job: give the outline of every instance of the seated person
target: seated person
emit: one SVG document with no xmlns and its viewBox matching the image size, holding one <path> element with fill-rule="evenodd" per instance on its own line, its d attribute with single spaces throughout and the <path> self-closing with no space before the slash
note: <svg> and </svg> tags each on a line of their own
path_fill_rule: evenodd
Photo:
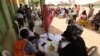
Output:
<svg viewBox="0 0 100 56">
<path fill-rule="evenodd" d="M 82 36 L 80 36 L 83 31 L 83 30 L 79 25 L 71 24 L 73 25 L 68 25 L 67 29 L 66 30 L 66 31 L 61 35 L 65 38 L 63 39 L 59 42 L 58 50 L 59 56 L 88 56 L 86 49 L 85 43 L 83 39 L 80 37 Z M 63 47 L 61 47 L 62 42 L 66 42 L 64 41 L 69 42 Z"/>
<path fill-rule="evenodd" d="M 36 48 L 34 48 L 31 42 L 27 40 L 27 39 L 29 35 L 29 33 L 27 29 L 22 29 L 20 32 L 20 36 L 23 38 L 18 39 L 15 44 L 14 49 L 14 56 L 18 56 L 22 55 L 26 56 L 27 55 L 33 55 L 33 56 L 38 52 Z M 22 53 L 22 51 L 23 51 L 23 52 Z"/>
<path fill-rule="evenodd" d="M 86 12 L 86 10 L 84 10 L 80 16 L 79 24 L 82 26 L 87 26 L 88 22 Z"/>
<path fill-rule="evenodd" d="M 29 38 L 28 39 L 32 42 L 34 40 L 36 40 L 36 38 L 39 38 L 39 33 L 38 35 L 35 31 L 34 24 L 35 23 L 31 22 L 29 24 L 29 28 L 28 26 L 29 30 L 28 28 L 29 34 Z"/>
<path fill-rule="evenodd" d="M 98 30 L 100 26 L 99 23 L 100 25 L 100 9 L 99 11 L 95 16 L 93 22 L 92 22 L 95 27 L 95 30 Z"/>
</svg>

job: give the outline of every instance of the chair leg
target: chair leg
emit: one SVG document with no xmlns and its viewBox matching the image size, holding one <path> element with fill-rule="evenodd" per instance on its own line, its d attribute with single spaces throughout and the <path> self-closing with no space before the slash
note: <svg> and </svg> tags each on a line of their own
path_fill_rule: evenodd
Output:
<svg viewBox="0 0 100 56">
<path fill-rule="evenodd" d="M 100 33 L 100 28 L 99 26 L 98 33 Z"/>
</svg>

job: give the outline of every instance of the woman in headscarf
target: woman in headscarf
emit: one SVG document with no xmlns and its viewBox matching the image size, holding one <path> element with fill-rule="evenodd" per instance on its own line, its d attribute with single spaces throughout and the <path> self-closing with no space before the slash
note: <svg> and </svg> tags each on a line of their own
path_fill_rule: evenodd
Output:
<svg viewBox="0 0 100 56">
<path fill-rule="evenodd" d="M 65 44 L 65 47 L 61 48 L 63 47 L 60 47 L 58 52 L 59 54 L 59 56 L 88 56 L 87 53 L 85 43 L 83 39 L 82 39 L 80 35 L 82 34 L 83 30 L 79 25 L 71 24 L 73 25 L 68 25 L 68 26 L 66 30 L 62 35 L 64 38 L 65 39 L 62 40 L 60 42 L 60 46 L 61 44 L 63 41 L 63 40 L 64 40 L 65 43 L 65 41 L 68 42 L 66 46 Z"/>
<path fill-rule="evenodd" d="M 86 26 L 88 25 L 87 14 L 86 15 L 86 10 L 85 10 L 81 13 L 79 23 L 80 25 L 85 27 Z"/>
</svg>

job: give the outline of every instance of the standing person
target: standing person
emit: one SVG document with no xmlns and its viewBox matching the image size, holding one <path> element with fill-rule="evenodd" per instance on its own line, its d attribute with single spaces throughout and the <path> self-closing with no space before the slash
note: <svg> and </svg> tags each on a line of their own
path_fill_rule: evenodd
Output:
<svg viewBox="0 0 100 56">
<path fill-rule="evenodd" d="M 42 13 L 43 21 L 43 25 L 46 33 L 48 33 L 49 28 L 51 23 L 53 19 L 53 17 L 51 13 L 50 14 L 49 9 L 47 5 L 43 5 Z"/>
<path fill-rule="evenodd" d="M 20 11 L 20 13 L 24 15 L 24 9 L 22 4 L 20 4 L 20 8 L 19 6 L 18 11 Z"/>
<path fill-rule="evenodd" d="M 77 11 L 77 5 L 75 3 L 73 10 L 73 14 L 75 22 L 78 14 Z"/>
<path fill-rule="evenodd" d="M 51 13 L 50 11 L 49 13 L 49 9 L 47 5 L 43 5 L 42 11 L 42 15 L 43 19 L 42 18 L 43 22 L 43 25 L 44 29 L 48 36 L 49 28 L 53 19 L 53 17 Z M 50 38 L 47 38 L 47 40 L 52 41 Z"/>
<path fill-rule="evenodd" d="M 24 18 L 22 14 L 21 15 L 20 11 L 17 11 L 17 17 L 16 15 L 19 26 L 19 28 L 23 27 L 24 26 L 24 22 L 23 19 Z"/>
<path fill-rule="evenodd" d="M 80 5 L 78 5 L 77 8 L 77 13 L 79 16 L 80 10 Z"/>
<path fill-rule="evenodd" d="M 32 10 L 27 6 L 29 5 L 25 5 L 25 10 L 24 8 L 25 12 L 25 17 L 26 17 L 28 21 L 28 25 L 32 20 Z"/>
<path fill-rule="evenodd" d="M 63 39 L 59 42 L 60 44 L 59 45 L 59 49 L 58 50 L 59 56 L 88 56 L 86 49 L 85 43 L 81 36 L 80 35 L 82 34 L 83 30 L 79 25 L 71 24 L 70 26 L 69 24 L 66 30 L 66 31 L 61 35 L 65 38 Z M 63 47 L 61 46 L 64 41 L 64 43 L 67 42 L 65 46 Z"/>
<path fill-rule="evenodd" d="M 89 10 L 88 17 L 89 19 L 92 15 L 93 16 L 94 9 L 92 4 L 89 4 Z"/>
<path fill-rule="evenodd" d="M 25 14 L 24 9 L 22 4 L 20 4 L 20 6 L 18 10 L 20 14 L 21 13 L 22 14 L 24 18 L 24 22 L 26 22 L 25 19 Z"/>
</svg>

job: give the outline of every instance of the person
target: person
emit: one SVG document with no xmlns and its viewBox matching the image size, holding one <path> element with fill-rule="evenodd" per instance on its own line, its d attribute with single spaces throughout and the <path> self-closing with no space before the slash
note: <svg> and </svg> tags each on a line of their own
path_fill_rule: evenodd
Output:
<svg viewBox="0 0 100 56">
<path fill-rule="evenodd" d="M 80 10 L 80 5 L 78 5 L 77 8 L 77 13 L 79 16 Z"/>
<path fill-rule="evenodd" d="M 77 12 L 77 5 L 75 3 L 73 10 L 74 20 L 76 21 L 78 13 Z"/>
<path fill-rule="evenodd" d="M 15 42 L 14 49 L 14 56 L 20 56 L 25 55 L 23 56 L 29 55 L 33 55 L 34 56 L 37 52 L 38 54 L 38 50 L 37 49 L 33 47 L 32 43 L 30 43 L 27 39 L 29 35 L 29 33 L 27 29 L 22 29 L 20 32 L 20 36 L 23 37 L 19 39 Z M 23 48 L 24 48 L 24 49 L 23 50 Z M 22 53 L 22 51 L 23 51 L 23 52 Z"/>
<path fill-rule="evenodd" d="M 59 46 L 57 47 L 59 47 L 58 52 L 59 56 L 88 56 L 86 49 L 86 46 L 84 41 L 80 35 L 81 35 L 83 31 L 83 27 L 82 29 L 81 26 L 74 24 L 70 24 L 70 26 L 69 24 L 66 30 L 67 31 L 64 31 L 63 35 L 62 33 L 63 39 L 59 42 Z M 62 42 L 65 42 L 66 40 L 67 44 L 63 47 L 61 46 Z"/>
<path fill-rule="evenodd" d="M 62 12 L 59 14 L 59 17 L 63 18 L 65 13 L 64 7 L 63 9 L 62 7 L 60 11 Z"/>
<path fill-rule="evenodd" d="M 33 42 L 36 43 L 39 37 L 39 33 L 38 35 L 35 31 L 34 24 L 32 21 L 30 24 L 29 22 L 29 30 L 28 28 L 29 34 L 29 38 L 28 36 L 29 42 L 30 40 L 33 44 Z"/>
<path fill-rule="evenodd" d="M 50 14 L 49 9 L 47 5 L 43 5 L 42 11 L 43 21 L 43 25 L 46 33 L 48 33 L 49 28 L 53 19 L 53 17 L 51 13 Z"/>
<path fill-rule="evenodd" d="M 24 18 L 22 14 L 21 15 L 20 11 L 17 11 L 17 16 L 16 14 L 17 21 L 19 25 L 19 29 L 20 28 L 24 26 L 24 23 L 23 18 Z"/>
<path fill-rule="evenodd" d="M 25 22 L 26 22 L 25 17 L 25 13 L 24 8 L 22 4 L 20 4 L 20 7 L 18 9 L 19 13 L 21 13 L 22 14 L 24 18 L 23 17 L 24 21 Z"/>
<path fill-rule="evenodd" d="M 89 7 L 88 19 L 89 18 L 92 16 L 93 16 L 94 10 L 93 6 L 95 6 L 93 4 L 89 4 L 88 8 Z"/>
<path fill-rule="evenodd" d="M 60 13 L 60 8 L 58 6 L 55 11 L 55 16 L 58 16 Z"/>
<path fill-rule="evenodd" d="M 25 10 L 24 8 L 25 14 L 26 19 L 27 17 L 28 23 L 29 24 L 32 20 L 32 10 L 27 6 L 29 5 L 25 5 Z"/>
<path fill-rule="evenodd" d="M 82 26 L 86 27 L 88 24 L 88 22 L 87 17 L 88 19 L 86 12 L 86 10 L 85 10 L 81 13 L 80 17 L 79 24 Z"/>
<path fill-rule="evenodd" d="M 20 4 L 20 8 L 19 6 L 18 11 L 20 11 L 20 12 L 24 17 L 24 9 L 22 4 Z"/>
<path fill-rule="evenodd" d="M 94 24 L 95 28 L 95 30 L 99 30 L 100 24 L 100 9 L 99 11 L 95 16 L 92 23 Z"/>
</svg>

